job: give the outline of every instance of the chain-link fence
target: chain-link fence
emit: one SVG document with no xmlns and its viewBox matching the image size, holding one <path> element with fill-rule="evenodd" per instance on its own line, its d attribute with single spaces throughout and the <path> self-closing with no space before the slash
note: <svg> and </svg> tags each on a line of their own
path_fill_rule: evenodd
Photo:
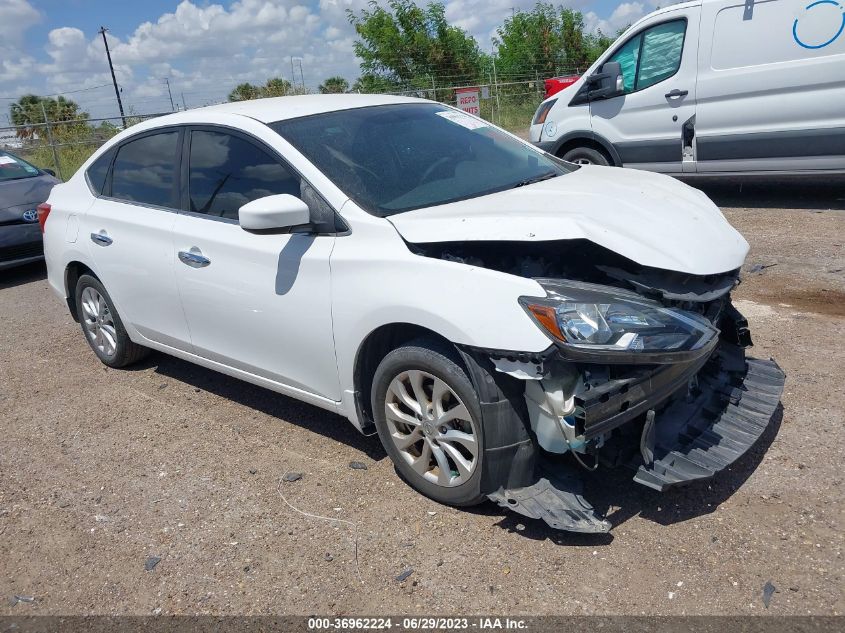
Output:
<svg viewBox="0 0 845 633">
<path fill-rule="evenodd" d="M 50 169 L 62 180 L 68 180 L 91 154 L 107 140 L 122 130 L 145 120 L 169 113 L 165 112 L 121 117 L 95 119 L 87 118 L 51 122 L 45 114 L 42 120 L 30 121 L 23 125 L 0 127 L 0 150 L 12 153 L 43 169 Z M 527 132 L 532 117 L 545 94 L 544 77 L 537 72 L 512 73 L 498 76 L 491 71 L 488 77 L 474 80 L 459 77 L 429 76 L 430 85 L 400 86 L 379 91 L 379 93 L 422 97 L 459 107 L 457 95 L 459 91 L 468 89 L 477 95 L 478 115 L 508 130 L 519 133 Z M 577 74 L 577 69 L 569 72 L 562 68 L 560 74 Z"/>
<path fill-rule="evenodd" d="M 45 116 L 43 121 L 33 121 L 23 125 L 0 127 L 0 150 L 14 154 L 43 169 L 52 170 L 61 180 L 67 180 L 90 155 L 107 140 L 122 130 L 140 122 L 161 115 L 161 113 L 110 118 L 94 119 L 89 118 L 58 121 L 51 121 Z"/>
</svg>

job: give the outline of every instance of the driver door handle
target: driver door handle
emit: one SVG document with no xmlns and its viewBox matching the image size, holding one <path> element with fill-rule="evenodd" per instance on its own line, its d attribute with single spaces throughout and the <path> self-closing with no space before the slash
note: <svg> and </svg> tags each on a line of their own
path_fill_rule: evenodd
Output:
<svg viewBox="0 0 845 633">
<path fill-rule="evenodd" d="M 179 251 L 178 254 L 180 261 L 189 266 L 195 268 L 201 268 L 210 265 L 211 261 L 207 257 L 203 256 L 200 250 L 193 246 L 189 251 Z"/>
<path fill-rule="evenodd" d="M 673 89 L 673 90 L 665 94 L 665 97 L 668 99 L 683 97 L 688 95 L 688 90 Z"/>
<path fill-rule="evenodd" d="M 95 243 L 102 246 L 107 246 L 112 244 L 113 242 L 112 238 L 109 237 L 105 231 L 102 231 L 98 233 L 91 233 L 90 236 L 91 240 Z"/>
</svg>

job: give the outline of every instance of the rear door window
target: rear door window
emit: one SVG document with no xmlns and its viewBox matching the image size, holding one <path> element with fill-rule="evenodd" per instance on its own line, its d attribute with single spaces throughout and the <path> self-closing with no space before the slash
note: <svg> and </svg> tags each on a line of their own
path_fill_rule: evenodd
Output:
<svg viewBox="0 0 845 633">
<path fill-rule="evenodd" d="M 168 131 L 148 135 L 125 143 L 118 150 L 112 170 L 111 197 L 116 199 L 174 209 L 178 208 L 178 189 L 177 168 L 180 132 L 176 131 Z"/>
</svg>

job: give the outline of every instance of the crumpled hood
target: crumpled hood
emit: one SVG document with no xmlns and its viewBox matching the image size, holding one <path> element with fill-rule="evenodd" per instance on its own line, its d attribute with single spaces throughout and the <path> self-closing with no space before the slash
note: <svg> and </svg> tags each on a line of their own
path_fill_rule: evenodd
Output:
<svg viewBox="0 0 845 633">
<path fill-rule="evenodd" d="M 539 241 L 586 239 L 645 266 L 697 275 L 726 272 L 741 267 L 749 248 L 748 243 L 727 221 L 713 202 L 700 192 L 670 177 L 645 171 L 605 167 L 585 166 L 569 174 L 531 185 L 468 200 L 393 215 L 388 218 L 405 240 L 412 243 L 500 241 Z"/>
</svg>

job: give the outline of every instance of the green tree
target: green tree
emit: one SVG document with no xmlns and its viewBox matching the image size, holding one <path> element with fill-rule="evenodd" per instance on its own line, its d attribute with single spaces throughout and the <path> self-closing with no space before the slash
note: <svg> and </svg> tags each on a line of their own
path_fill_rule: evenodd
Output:
<svg viewBox="0 0 845 633">
<path fill-rule="evenodd" d="M 57 98 L 43 97 L 31 94 L 26 94 L 10 106 L 10 118 L 13 125 L 18 127 L 17 136 L 21 138 L 32 138 L 45 135 L 43 131 L 39 132 L 45 121 L 45 113 L 49 123 L 60 123 L 51 132 L 58 137 L 76 133 L 81 128 L 87 128 L 86 122 L 89 117 L 88 113 L 81 111 L 79 105 L 73 101 L 61 96 Z"/>
<path fill-rule="evenodd" d="M 347 80 L 340 76 L 334 76 L 326 79 L 318 88 L 319 92 L 323 94 L 338 93 L 345 93 L 349 91 L 349 84 Z"/>
<path fill-rule="evenodd" d="M 347 15 L 359 38 L 354 45 L 355 54 L 361 59 L 360 65 L 363 75 L 381 77 L 391 82 L 423 88 L 431 86 L 431 78 L 447 78 L 450 83 L 477 79 L 484 58 L 476 41 L 463 30 L 448 23 L 445 17 L 445 6 L 439 2 L 431 2 L 422 8 L 410 0 L 388 0 L 385 8 L 373 0 L 360 14 L 348 9 Z"/>
<path fill-rule="evenodd" d="M 531 11 L 521 11 L 506 19 L 502 26 L 497 29 L 497 36 L 494 40 L 498 48 L 496 62 L 500 74 L 529 77 L 535 73 L 541 76 L 547 76 L 573 71 L 582 72 L 614 41 L 600 32 L 594 34 L 586 33 L 583 15 L 578 11 L 544 2 L 538 2 Z"/>
<path fill-rule="evenodd" d="M 229 93 L 228 98 L 230 102 L 249 100 L 262 98 L 286 96 L 296 94 L 302 94 L 308 91 L 301 88 L 293 86 L 289 81 L 280 77 L 275 77 L 267 80 L 264 85 L 259 86 L 249 83 L 242 83 L 237 86 Z"/>
<path fill-rule="evenodd" d="M 367 74 L 363 74 L 354 82 L 351 88 L 351 92 L 362 93 L 380 93 L 394 91 L 400 89 L 399 85 L 394 81 L 379 75 Z"/>
<path fill-rule="evenodd" d="M 587 62 L 591 64 L 610 47 L 619 35 L 628 28 L 624 27 L 617 31 L 615 35 L 611 37 L 603 34 L 600 30 L 594 34 L 590 34 L 585 37 L 585 44 L 587 55 Z"/>
<path fill-rule="evenodd" d="M 283 78 L 276 77 L 277 78 L 268 79 L 264 86 L 260 89 L 261 93 L 261 97 L 271 97 L 286 96 L 294 93 L 291 83 Z"/>
<path fill-rule="evenodd" d="M 261 87 L 246 82 L 238 85 L 229 93 L 228 100 L 232 102 L 256 99 L 261 97 Z"/>
</svg>

